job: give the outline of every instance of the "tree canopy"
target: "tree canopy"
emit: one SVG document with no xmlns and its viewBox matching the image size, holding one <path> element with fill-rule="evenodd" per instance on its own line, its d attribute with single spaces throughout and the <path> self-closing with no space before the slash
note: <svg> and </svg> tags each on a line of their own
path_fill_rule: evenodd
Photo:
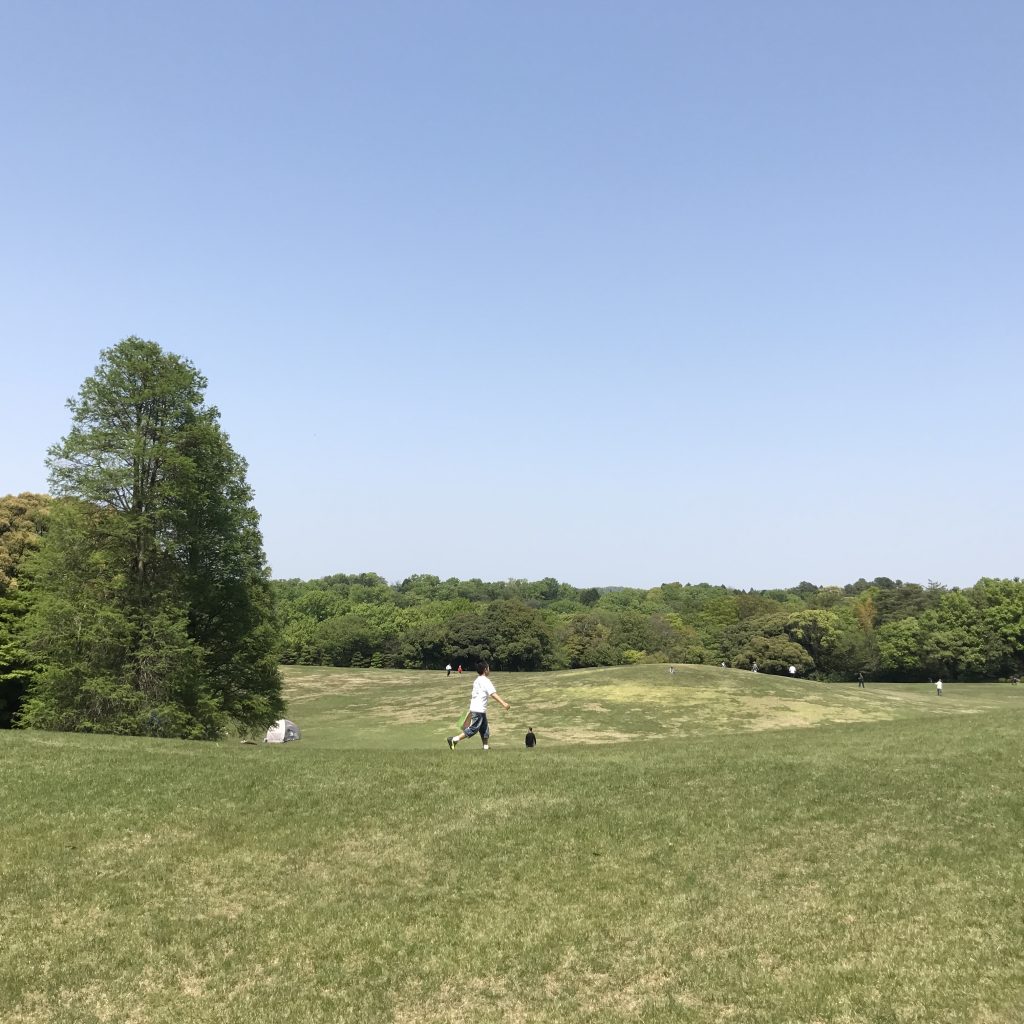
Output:
<svg viewBox="0 0 1024 1024">
<path fill-rule="evenodd" d="M 234 452 L 219 425 L 219 411 L 203 403 L 206 381 L 188 360 L 162 351 L 157 344 L 133 337 L 102 353 L 100 364 L 71 401 L 72 429 L 49 453 L 50 486 L 55 496 L 47 535 L 30 564 L 33 599 L 24 623 L 25 644 L 40 666 L 21 711 L 21 723 L 33 727 L 201 738 L 215 737 L 230 723 L 252 730 L 282 713 L 273 596 L 244 460 Z"/>
<path fill-rule="evenodd" d="M 50 501 L 49 496 L 27 493 L 0 498 L 0 728 L 9 728 L 23 700 L 36 666 L 23 641 L 22 625 L 29 606 L 30 597 L 27 578 L 22 574 L 25 558 L 37 549 L 48 524 Z"/>
<path fill-rule="evenodd" d="M 800 674 L 820 679 L 881 678 L 897 680 L 939 675 L 951 678 L 1000 678 L 1024 670 L 1024 584 L 1019 580 L 980 580 L 973 588 L 949 589 L 935 583 L 926 586 L 883 578 L 826 588 L 805 582 L 788 589 L 744 591 L 706 584 L 669 583 L 647 590 L 628 588 L 578 588 L 554 580 L 489 582 L 416 576 L 391 586 L 373 573 L 273 582 L 283 623 L 283 661 L 297 663 L 422 668 L 485 657 L 499 670 L 570 668 L 644 662 L 719 663 L 786 674 L 792 664 Z"/>
</svg>

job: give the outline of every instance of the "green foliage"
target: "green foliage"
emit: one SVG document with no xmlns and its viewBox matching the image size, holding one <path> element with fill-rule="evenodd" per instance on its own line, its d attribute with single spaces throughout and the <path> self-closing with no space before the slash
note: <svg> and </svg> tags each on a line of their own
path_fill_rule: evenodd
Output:
<svg viewBox="0 0 1024 1024">
<path fill-rule="evenodd" d="M 986 675 L 993 677 L 1019 675 L 1024 669 L 1024 583 L 1019 580 L 981 579 L 973 589 L 973 596 L 981 617 L 981 628 L 985 644 Z"/>
<path fill-rule="evenodd" d="M 506 671 L 540 670 L 553 667 L 552 651 L 553 645 L 553 635 L 542 615 L 536 610 L 519 601 L 493 602 L 487 617 L 487 628 L 491 637 L 491 660 L 495 669 Z M 557 586 L 553 595 L 557 597 Z"/>
<path fill-rule="evenodd" d="M 51 502 L 48 496 L 24 493 L 0 498 L 0 728 L 9 728 L 20 710 L 26 691 L 36 669 L 35 663 L 24 642 L 22 625 L 30 604 L 30 591 L 27 580 L 22 571 L 25 558 L 36 550 L 47 527 Z"/>
<path fill-rule="evenodd" d="M 789 590 L 742 592 L 719 586 L 670 583 L 646 591 L 628 588 L 577 589 L 550 579 L 496 582 L 445 580 L 432 576 L 413 576 L 390 588 L 378 575 L 366 574 L 274 583 L 284 623 L 284 657 L 287 663 L 333 665 L 376 662 L 394 668 L 440 667 L 450 660 L 470 665 L 483 656 L 506 671 L 548 667 L 589 667 L 640 662 L 750 665 L 755 659 L 768 671 L 787 671 L 790 664 L 818 679 L 839 680 L 881 674 L 898 679 L 922 679 L 929 673 L 955 677 L 999 678 L 1024 671 L 1024 583 L 1014 580 L 981 580 L 972 590 L 950 591 L 936 584 L 924 587 L 883 578 L 839 588 L 803 584 Z M 339 615 L 365 624 L 356 642 L 331 642 Z"/>
<path fill-rule="evenodd" d="M 212 738 L 230 724 L 250 730 L 267 724 L 283 711 L 277 662 L 278 633 L 271 589 L 245 465 L 220 429 L 218 411 L 202 403 L 206 382 L 188 361 L 134 337 L 103 353 L 101 363 L 69 403 L 73 428 L 48 455 L 52 490 L 64 499 L 55 506 L 50 529 L 31 568 L 34 602 L 24 624 L 29 649 L 43 664 L 23 708 L 21 723 L 38 728 Z"/>
<path fill-rule="evenodd" d="M 736 668 L 750 669 L 756 663 L 761 672 L 778 675 L 788 675 L 790 665 L 795 666 L 802 677 L 808 675 L 815 667 L 813 659 L 804 647 L 782 635 L 768 637 L 759 635 L 751 638 L 743 649 L 733 658 L 732 665 Z"/>
<path fill-rule="evenodd" d="M 915 671 L 921 665 L 921 646 L 922 630 L 920 621 L 913 616 L 882 624 L 878 631 L 878 647 L 881 667 L 884 672 L 895 678 L 900 678 Z"/>
<path fill-rule="evenodd" d="M 0 498 L 0 599 L 19 589 L 22 562 L 27 554 L 38 548 L 41 536 L 45 533 L 51 502 L 48 496 L 24 492 L 16 496 L 10 495 Z"/>
<path fill-rule="evenodd" d="M 589 613 L 579 613 L 572 616 L 565 625 L 562 636 L 562 647 L 566 667 L 573 668 L 610 665 L 616 663 L 609 641 L 609 630 L 596 615 Z"/>
<path fill-rule="evenodd" d="M 822 668 L 830 667 L 829 662 L 839 643 L 839 619 L 835 612 L 817 609 L 809 609 L 790 616 L 786 624 L 786 631 L 792 639 L 802 646 L 814 664 Z"/>
<path fill-rule="evenodd" d="M 0 599 L 0 728 L 9 728 L 20 710 L 26 691 L 34 673 L 34 662 L 23 641 L 21 626 L 29 606 L 27 594 L 16 591 Z"/>
<path fill-rule="evenodd" d="M 928 611 L 922 616 L 923 638 L 923 660 L 928 671 L 953 678 L 978 677 L 985 667 L 985 639 L 982 634 L 982 620 L 979 611 L 965 593 L 949 592 L 942 595 L 937 608 Z"/>
</svg>

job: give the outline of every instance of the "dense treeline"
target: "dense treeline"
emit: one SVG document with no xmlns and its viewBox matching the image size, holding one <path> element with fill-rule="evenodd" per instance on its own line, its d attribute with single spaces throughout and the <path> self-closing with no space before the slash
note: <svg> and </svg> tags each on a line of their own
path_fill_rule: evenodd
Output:
<svg viewBox="0 0 1024 1024">
<path fill-rule="evenodd" d="M 791 589 L 746 592 L 719 586 L 670 583 L 648 590 L 623 588 L 581 589 L 553 579 L 492 582 L 413 576 L 396 585 L 369 573 L 270 582 L 267 599 L 277 607 L 282 662 L 315 665 L 439 668 L 449 661 L 469 666 L 482 656 L 500 670 L 537 670 L 651 662 L 706 663 L 784 673 L 794 664 L 802 675 L 828 680 L 864 677 L 906 681 L 934 675 L 952 679 L 998 679 L 1024 673 L 1024 581 L 986 578 L 965 590 L 879 578 L 835 588 L 803 583 Z M 39 550 L 67 500 L 26 494 L 0 499 L 0 727 L 14 723 L 35 683 L 46 680 L 47 644 L 32 643 L 31 611 L 49 634 L 60 635 L 66 615 L 44 615 L 50 602 L 32 588 L 45 578 L 46 556 Z M 79 624 L 90 607 L 107 617 L 99 594 L 81 601 L 72 618 Z M 55 551 L 82 550 L 82 534 L 75 533 Z M 83 692 L 95 687 L 96 669 L 81 670 Z M 258 664 L 265 664 L 270 636 L 260 643 Z M 229 675 L 240 681 L 252 673 L 240 664 Z M 252 543 L 256 581 L 260 580 L 258 543 Z M 89 630 L 82 634 L 90 651 L 96 646 Z"/>
<path fill-rule="evenodd" d="M 417 574 L 393 585 L 374 573 L 307 580 L 270 581 L 245 460 L 232 449 L 216 409 L 205 402 L 206 380 L 189 361 L 136 337 L 102 352 L 100 364 L 69 403 L 71 429 L 47 454 L 52 497 L 25 493 L 0 499 L 0 725 L 213 739 L 229 728 L 257 732 L 283 711 L 279 663 L 428 669 L 486 658 L 497 671 L 539 670 L 656 662 L 724 664 L 830 680 L 863 675 L 881 679 L 999 679 L 1024 671 L 1024 581 L 985 578 L 964 589 L 878 578 L 833 588 L 804 583 L 788 590 L 740 591 L 721 586 L 668 583 L 652 589 L 578 588 L 552 578 L 487 583 Z"/>
<path fill-rule="evenodd" d="M 648 590 L 624 588 L 580 589 L 556 580 L 488 582 L 417 575 L 393 585 L 374 573 L 273 582 L 283 629 L 283 662 L 318 665 L 430 668 L 486 657 L 498 670 L 534 670 L 655 662 L 711 663 L 785 674 L 793 664 L 802 675 L 828 680 L 849 679 L 859 674 L 899 681 L 938 675 L 952 679 L 992 679 L 1012 676 L 1024 670 L 1024 581 L 986 578 L 965 589 L 879 578 L 838 587 L 821 587 L 806 582 L 789 589 L 744 592 L 720 586 L 670 583 Z"/>
</svg>

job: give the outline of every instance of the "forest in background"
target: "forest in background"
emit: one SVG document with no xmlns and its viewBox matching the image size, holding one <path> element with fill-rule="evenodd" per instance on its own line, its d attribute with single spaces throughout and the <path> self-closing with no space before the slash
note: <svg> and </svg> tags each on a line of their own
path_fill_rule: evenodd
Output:
<svg viewBox="0 0 1024 1024">
<path fill-rule="evenodd" d="M 783 674 L 793 665 L 802 676 L 825 680 L 872 678 L 900 681 L 938 676 L 962 681 L 1013 677 L 1024 669 L 1024 583 L 1019 579 L 981 579 L 971 588 L 948 588 L 933 581 L 925 585 L 882 578 L 835 587 L 803 582 L 789 589 L 743 591 L 709 584 L 668 583 L 649 589 L 615 587 L 582 589 L 554 579 L 489 582 L 414 575 L 394 585 L 374 573 L 272 581 L 281 629 L 281 661 L 288 664 L 440 669 L 447 663 L 470 665 L 484 657 L 497 671 L 536 670 L 664 662 L 718 664 Z"/>
<path fill-rule="evenodd" d="M 1024 673 L 1024 583 L 1019 579 L 982 579 L 968 589 L 879 578 L 838 587 L 803 582 L 793 588 L 747 591 L 707 584 L 668 583 L 652 588 L 579 588 L 552 578 L 495 582 L 414 575 L 394 585 L 375 573 L 270 581 L 277 656 L 281 663 L 349 667 L 440 669 L 448 662 L 470 668 L 483 657 L 498 671 L 529 671 L 645 663 L 705 663 L 784 674 L 794 665 L 802 677 L 833 681 L 857 678 L 906 681 L 937 677 L 954 680 L 1005 679 Z M 0 726 L 9 726 L 41 664 L 26 651 L 20 627 L 34 600 L 28 566 L 46 531 L 55 500 L 43 495 L 24 494 L 0 499 Z"/>
</svg>

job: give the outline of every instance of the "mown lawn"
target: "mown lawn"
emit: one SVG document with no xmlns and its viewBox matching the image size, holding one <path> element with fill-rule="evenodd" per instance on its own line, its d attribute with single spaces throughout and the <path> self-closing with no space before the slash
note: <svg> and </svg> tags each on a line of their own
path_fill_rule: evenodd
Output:
<svg viewBox="0 0 1024 1024">
<path fill-rule="evenodd" d="M 925 715 L 962 715 L 1019 706 L 1019 691 L 1007 686 L 948 685 L 941 699 L 928 684 L 829 685 L 704 666 L 681 666 L 670 676 L 666 666 L 638 666 L 542 673 L 492 674 L 497 690 L 514 705 L 509 716 L 492 703 L 490 716 L 497 746 L 519 746 L 528 725 L 543 737 L 545 747 L 676 738 L 698 738 L 709 734 L 915 718 Z M 434 749 L 464 720 L 474 673 L 447 678 L 444 672 L 390 671 L 288 666 L 283 669 L 291 716 L 298 722 L 309 745 L 321 748 Z"/>
<path fill-rule="evenodd" d="M 419 674 L 290 670 L 291 715 L 305 731 L 302 742 L 275 748 L 28 733 L 0 734 L 0 886 L 0 1021 L 24 1022 L 460 1022 L 465 1021 L 1020 1022 L 1024 1003 L 1024 806 L 1021 747 L 1024 701 L 1010 688 L 950 686 L 942 698 L 914 687 L 830 687 L 709 670 L 636 669 L 495 678 L 514 711 L 494 714 L 494 741 L 487 755 L 471 740 L 450 754 L 442 736 L 464 709 L 469 683 Z M 542 738 L 533 754 L 520 747 L 526 723 Z"/>
</svg>

